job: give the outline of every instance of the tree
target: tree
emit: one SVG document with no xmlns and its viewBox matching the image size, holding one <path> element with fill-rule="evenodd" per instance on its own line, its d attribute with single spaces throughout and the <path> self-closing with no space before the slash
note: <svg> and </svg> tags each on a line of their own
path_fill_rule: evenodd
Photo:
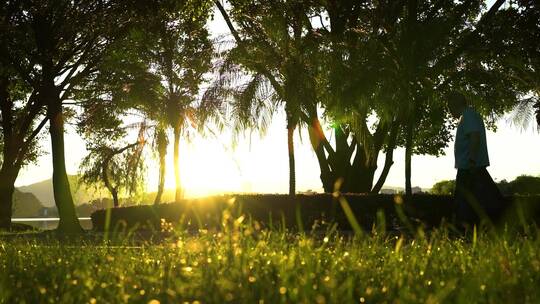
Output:
<svg viewBox="0 0 540 304">
<path fill-rule="evenodd" d="M 165 178 L 165 164 L 166 150 L 168 143 L 166 129 L 170 127 L 173 132 L 173 141 L 174 149 L 173 153 L 176 190 L 174 200 L 178 201 L 183 198 L 181 179 L 180 157 L 179 153 L 182 133 L 186 134 L 191 124 L 195 124 L 196 112 L 203 109 L 197 109 L 196 98 L 205 73 L 211 68 L 212 48 L 205 25 L 210 12 L 210 3 L 206 1 L 194 0 L 188 2 L 176 1 L 164 1 L 162 7 L 158 9 L 144 31 L 140 31 L 139 40 L 135 42 L 141 47 L 141 54 L 147 61 L 147 70 L 160 80 L 160 88 L 155 99 L 149 99 L 144 101 L 142 106 L 143 110 L 157 125 L 155 136 L 155 146 L 158 152 L 160 161 L 158 190 L 155 203 L 159 203 L 164 186 Z"/>
<path fill-rule="evenodd" d="M 210 68 L 212 49 L 205 26 L 209 10 L 208 3 L 197 0 L 189 1 L 163 0 L 158 7 L 152 8 L 151 18 L 136 21 L 125 38 L 111 45 L 107 54 L 85 87 L 78 88 L 79 95 L 77 99 L 82 100 L 87 112 L 100 104 L 109 105 L 105 111 L 114 113 L 118 116 L 127 115 L 129 111 L 133 111 L 152 121 L 148 128 L 153 131 L 153 146 L 157 153 L 159 162 L 159 179 L 157 195 L 154 202 L 159 203 L 163 192 L 166 172 L 165 161 L 168 143 L 167 130 L 171 126 L 174 136 L 174 162 L 176 181 L 176 201 L 182 197 L 179 160 L 179 152 L 180 136 L 187 133 L 192 125 L 196 125 L 197 108 L 196 97 L 205 72 Z M 100 123 L 114 121 L 114 119 L 100 119 L 98 125 L 89 125 L 98 129 Z"/>
<path fill-rule="evenodd" d="M 137 139 L 131 143 L 124 143 L 123 146 L 115 147 L 127 134 L 126 129 L 131 129 L 128 127 L 123 127 L 118 124 L 108 130 L 103 122 L 97 119 L 99 114 L 93 112 L 92 119 L 92 127 L 89 122 L 89 114 L 85 116 L 86 120 L 85 124 L 79 123 L 79 133 L 86 135 L 88 155 L 81 162 L 79 168 L 81 175 L 80 182 L 89 185 L 94 185 L 99 188 L 105 186 L 111 194 L 114 208 L 119 206 L 119 193 L 133 194 L 139 192 L 145 180 L 144 175 L 146 173 L 143 158 L 143 151 L 146 142 L 145 135 L 147 127 L 145 122 L 137 124 L 139 129 Z M 108 138 L 103 135 L 109 134 Z M 102 122 L 98 126 L 97 122 Z"/>
<path fill-rule="evenodd" d="M 46 122 L 42 116 L 43 112 L 36 103 L 36 96 L 25 83 L 9 72 L 10 69 L 5 66 L 0 62 L 0 141 L 0 147 L 2 150 L 0 157 L 1 166 L 0 171 L 0 229 L 10 229 L 13 202 L 14 186 L 15 181 L 22 167 L 35 161 L 40 154 L 39 147 L 37 143 L 37 139 Z M 41 119 L 40 123 L 35 122 Z"/>
<path fill-rule="evenodd" d="M 517 176 L 513 181 L 509 182 L 508 189 L 509 194 L 528 195 L 540 195 L 540 177 L 529 176 L 525 175 Z"/>
<path fill-rule="evenodd" d="M 332 192 L 339 180 L 341 192 L 378 192 L 382 186 L 393 162 L 393 152 L 401 121 L 395 111 L 396 98 L 394 92 L 383 85 L 396 79 L 390 73 L 389 62 L 379 49 L 381 48 L 371 36 L 378 30 L 372 28 L 377 25 L 371 15 L 379 16 L 376 11 L 363 3 L 324 1 L 317 10 L 322 26 L 317 32 L 323 37 L 320 48 L 322 63 L 322 71 L 318 95 L 326 116 L 333 123 L 332 128 L 336 146 L 331 145 L 322 128 L 316 111 L 311 111 L 309 120 L 311 144 L 316 154 L 321 172 L 321 179 L 325 192 Z M 379 151 L 387 150 L 384 168 L 376 184 L 373 186 Z"/>
<path fill-rule="evenodd" d="M 314 87 L 313 67 L 309 67 L 309 57 L 316 54 L 310 52 L 315 38 L 312 32 L 304 32 L 305 28 L 309 23 L 304 14 L 309 8 L 308 3 L 277 1 L 272 2 L 256 1 L 229 1 L 229 11 L 217 0 L 214 3 L 225 20 L 237 45 L 230 51 L 226 66 L 230 66 L 235 73 L 239 69 L 230 63 L 239 64 L 247 73 L 252 80 L 236 96 L 237 104 L 244 107 L 237 108 L 238 116 L 243 125 L 253 125 L 245 122 L 260 119 L 256 117 L 250 117 L 254 110 L 259 113 L 262 106 L 268 105 L 272 109 L 273 103 L 268 103 L 258 97 L 268 95 L 273 100 L 282 103 L 286 116 L 287 141 L 289 165 L 289 194 L 294 195 L 296 191 L 296 180 L 293 133 L 302 120 L 308 107 L 312 109 L 316 102 Z M 250 96 L 257 101 L 255 106 L 250 106 L 245 102 Z M 218 81 L 217 86 L 223 86 L 223 81 Z M 272 88 L 273 92 L 268 94 L 268 87 Z"/>
<path fill-rule="evenodd" d="M 95 72 L 97 66 L 105 55 L 110 45 L 116 40 L 124 36 L 129 25 L 132 10 L 124 1 L 86 1 L 82 2 L 60 1 L 47 2 L 37 1 L 10 1 L 9 6 L 13 13 L 8 24 L 8 57 L 18 73 L 36 93 L 36 104 L 46 109 L 46 114 L 49 124 L 53 165 L 53 181 L 54 195 L 60 218 L 58 230 L 68 232 L 79 232 L 81 228 L 76 216 L 65 166 L 64 143 L 64 118 L 63 103 L 71 98 L 72 90 L 78 86 L 82 86 L 89 76 Z"/>
<path fill-rule="evenodd" d="M 540 21 L 540 7 L 536 1 L 517 1 L 509 5 L 506 10 L 494 16 L 491 27 L 486 27 L 482 34 L 486 37 L 486 52 L 489 52 L 492 64 L 504 69 L 504 73 L 509 76 L 509 80 L 519 84 L 523 93 L 511 116 L 511 121 L 518 126 L 526 128 L 534 121 L 540 128 L 540 77 L 539 73 L 540 67 Z"/>
<path fill-rule="evenodd" d="M 452 125 L 450 121 L 444 118 L 445 93 L 454 90 L 465 92 L 484 114 L 500 114 L 514 103 L 522 90 L 499 68 L 495 68 L 489 63 L 490 57 L 480 44 L 486 41 L 483 35 L 504 1 L 496 1 L 488 10 L 482 11 L 482 1 L 455 2 L 427 1 L 409 1 L 375 2 L 369 5 L 328 1 L 322 3 L 328 15 L 330 27 L 327 31 L 330 56 L 328 71 L 328 104 L 333 105 L 331 112 L 335 119 L 353 122 L 351 130 L 357 138 L 376 160 L 379 145 L 371 145 L 362 138 L 372 138 L 368 132 L 369 128 L 365 122 L 372 112 L 380 120 L 373 127 L 375 136 L 384 123 L 399 127 L 397 145 L 406 146 L 406 193 L 411 194 L 411 158 L 414 153 L 440 154 L 450 138 L 449 129 Z M 370 173 L 377 162 L 371 162 L 373 166 L 370 171 L 367 166 L 363 171 Z M 379 137 L 388 137 L 390 133 L 382 132 Z M 396 145 L 390 140 L 386 147 Z M 355 75 L 348 78 L 342 75 Z"/>
<path fill-rule="evenodd" d="M 108 146 L 101 145 L 91 149 L 89 154 L 82 160 L 80 165 L 82 174 L 81 182 L 88 184 L 104 185 L 111 194 L 113 201 L 113 207 L 119 207 L 119 192 L 125 192 L 131 194 L 137 191 L 144 179 L 142 174 L 143 170 L 142 163 L 140 160 L 142 147 L 143 143 L 135 142 L 119 148 L 112 148 Z M 132 178 L 134 174 L 137 178 Z M 131 154 L 128 152 L 134 150 Z"/>
<path fill-rule="evenodd" d="M 25 80 L 29 76 L 20 74 L 13 62 L 14 45 L 23 48 L 29 47 L 29 43 L 25 38 L 24 33 L 12 31 L 12 20 L 18 12 L 8 3 L 2 3 L 0 7 L 0 128 L 0 147 L 2 151 L 0 155 L 0 229 L 10 229 L 13 203 L 14 183 L 22 167 L 36 160 L 40 153 L 39 145 L 37 143 L 40 133 L 47 121 L 43 116 L 44 112 L 43 106 L 38 100 L 36 92 Z"/>
<path fill-rule="evenodd" d="M 430 193 L 438 195 L 452 195 L 454 194 L 455 184 L 455 180 L 446 180 L 435 183 L 432 187 Z"/>
</svg>

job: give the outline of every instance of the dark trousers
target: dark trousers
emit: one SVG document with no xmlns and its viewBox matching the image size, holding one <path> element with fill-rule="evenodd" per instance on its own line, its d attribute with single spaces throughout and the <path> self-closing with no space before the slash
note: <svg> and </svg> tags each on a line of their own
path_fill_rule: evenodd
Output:
<svg viewBox="0 0 540 304">
<path fill-rule="evenodd" d="M 472 169 L 458 169 L 456 179 L 455 198 L 457 210 L 456 214 L 459 221 L 472 223 L 487 217 L 492 219 L 498 216 L 502 211 L 504 199 L 497 186 L 489 174 L 485 167 Z"/>
</svg>

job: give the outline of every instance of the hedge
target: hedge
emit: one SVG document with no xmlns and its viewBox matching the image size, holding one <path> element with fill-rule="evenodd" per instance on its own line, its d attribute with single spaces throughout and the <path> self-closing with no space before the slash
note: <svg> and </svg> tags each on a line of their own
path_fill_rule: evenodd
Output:
<svg viewBox="0 0 540 304">
<path fill-rule="evenodd" d="M 102 231 L 107 227 L 114 229 L 128 229 L 161 230 L 164 222 L 175 224 L 180 223 L 188 229 L 206 229 L 219 228 L 227 218 L 237 219 L 243 215 L 246 221 L 252 221 L 266 227 L 286 227 L 290 229 L 300 229 L 309 230 L 319 223 L 326 222 L 336 223 L 340 230 L 352 230 L 351 225 L 342 205 L 343 201 L 329 194 L 287 196 L 285 195 L 228 195 L 194 199 L 187 199 L 180 202 L 155 205 L 142 205 L 99 210 L 91 215 L 93 230 Z M 369 230 L 377 220 L 381 221 L 383 217 L 387 227 L 409 227 L 419 224 L 429 227 L 440 225 L 442 220 L 455 222 L 455 205 L 452 196 L 417 194 L 411 196 L 385 195 L 345 194 L 341 196 L 349 207 L 360 226 Z M 502 218 L 508 222 L 534 221 L 540 217 L 540 196 L 519 197 L 507 198 L 505 213 L 490 216 L 497 220 Z M 109 225 L 105 223 L 109 212 Z"/>
</svg>

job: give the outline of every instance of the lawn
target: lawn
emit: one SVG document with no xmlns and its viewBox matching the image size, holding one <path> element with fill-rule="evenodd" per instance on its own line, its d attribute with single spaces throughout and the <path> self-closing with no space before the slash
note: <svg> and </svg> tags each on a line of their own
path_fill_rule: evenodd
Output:
<svg viewBox="0 0 540 304">
<path fill-rule="evenodd" d="M 540 249 L 539 230 L 535 226 L 519 233 L 487 230 L 463 236 L 451 233 L 452 229 L 440 228 L 406 236 L 374 230 L 360 235 L 344 235 L 329 227 L 316 234 L 297 234 L 277 229 L 264 229 L 242 218 L 225 218 L 222 230 L 211 232 L 202 230 L 197 233 L 187 233 L 166 223 L 161 226 L 167 237 L 154 240 L 133 237 L 107 236 L 108 241 L 103 241 L 103 235 L 60 241 L 51 233 L 37 237 L 26 235 L 0 239 L 0 303 L 7 303 L 239 303 L 379 303 L 383 302 L 394 303 L 540 303 Z"/>
</svg>

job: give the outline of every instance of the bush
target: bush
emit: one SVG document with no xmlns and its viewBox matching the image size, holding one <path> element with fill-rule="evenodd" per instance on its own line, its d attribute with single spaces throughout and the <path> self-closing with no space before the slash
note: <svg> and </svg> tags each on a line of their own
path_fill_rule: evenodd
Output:
<svg viewBox="0 0 540 304">
<path fill-rule="evenodd" d="M 325 222 L 337 223 L 338 229 L 352 230 L 351 224 L 339 201 L 330 194 L 318 194 L 316 195 L 299 195 L 292 197 L 285 195 L 257 195 L 217 196 L 205 198 L 185 200 L 178 203 L 135 206 L 95 211 L 91 217 L 94 229 L 103 230 L 107 227 L 114 229 L 130 229 L 161 230 L 163 222 L 184 224 L 187 229 L 220 228 L 225 220 L 241 218 L 247 221 L 253 221 L 265 227 L 279 227 L 308 230 Z M 438 226 L 443 219 L 454 220 L 454 202 L 452 196 L 420 194 L 409 197 L 396 195 L 374 195 L 348 194 L 343 196 L 362 229 L 370 230 L 375 223 L 382 220 L 380 214 L 384 214 L 385 218 L 386 228 L 409 228 L 420 222 L 428 227 Z M 525 215 L 533 217 L 538 214 L 539 196 L 526 199 L 522 198 L 517 205 L 526 209 Z M 517 217 L 513 211 L 504 216 L 514 221 Z M 110 225 L 106 225 L 107 212 L 110 212 Z"/>
<path fill-rule="evenodd" d="M 445 180 L 435 183 L 430 191 L 432 194 L 439 195 L 452 195 L 454 194 L 455 184 L 455 180 Z"/>
<path fill-rule="evenodd" d="M 516 179 L 509 183 L 509 190 L 511 194 L 530 195 L 540 195 L 540 177 L 536 177 L 532 176 L 523 175 L 516 178 Z"/>
<path fill-rule="evenodd" d="M 127 229 L 137 225 L 145 229 L 160 229 L 161 220 L 176 223 L 180 222 L 194 228 L 219 227 L 222 223 L 224 213 L 228 213 L 233 217 L 238 217 L 244 214 L 251 220 L 256 221 L 267 226 L 294 228 L 298 228 L 300 220 L 302 227 L 308 230 L 317 223 L 333 221 L 337 223 L 341 229 L 351 229 L 349 222 L 339 202 L 330 194 L 319 194 L 315 195 L 299 195 L 292 197 L 285 195 L 255 195 L 217 196 L 205 198 L 185 200 L 179 203 L 136 206 L 110 209 L 110 228 L 125 226 Z M 374 195 L 348 194 L 344 196 L 358 221 L 363 227 L 370 229 L 374 222 L 378 210 L 383 211 L 389 224 L 399 217 L 395 208 L 402 209 L 412 218 L 422 218 L 433 224 L 440 222 L 441 218 L 452 214 L 453 208 L 453 199 L 449 196 L 415 195 L 414 199 L 391 195 Z M 106 210 L 101 210 L 91 214 L 92 222 L 94 229 L 103 230 L 105 226 Z M 400 205 L 396 204 L 396 200 L 404 203 Z M 438 208 L 428 208 L 435 204 Z"/>
</svg>

